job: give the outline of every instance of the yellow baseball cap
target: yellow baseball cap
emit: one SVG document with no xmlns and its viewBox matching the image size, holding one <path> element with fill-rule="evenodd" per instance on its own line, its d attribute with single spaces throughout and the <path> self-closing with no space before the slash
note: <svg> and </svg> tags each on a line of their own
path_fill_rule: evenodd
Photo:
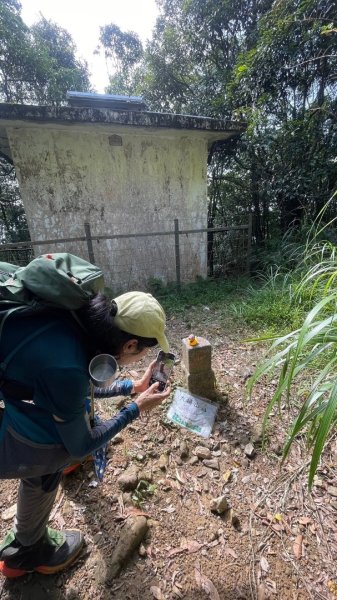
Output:
<svg viewBox="0 0 337 600">
<path fill-rule="evenodd" d="M 151 294 L 138 291 L 128 292 L 113 299 L 118 309 L 114 319 L 115 324 L 122 330 L 128 333 L 147 338 L 155 338 L 164 352 L 169 352 L 169 344 L 165 334 L 166 319 L 164 310 L 157 300 Z"/>
</svg>

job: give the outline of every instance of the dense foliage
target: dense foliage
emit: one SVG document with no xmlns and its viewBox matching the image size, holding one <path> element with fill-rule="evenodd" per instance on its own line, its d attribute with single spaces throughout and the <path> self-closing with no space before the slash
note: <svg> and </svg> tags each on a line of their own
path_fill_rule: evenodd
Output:
<svg viewBox="0 0 337 600">
<path fill-rule="evenodd" d="M 67 90 L 74 89 L 87 91 L 90 87 L 87 65 L 76 58 L 76 48 L 69 33 L 54 23 L 43 18 L 30 28 L 26 26 L 21 17 L 21 4 L 16 0 L 0 0 L 0 101 L 13 103 L 46 104 L 50 105 L 64 103 Z M 11 242 L 29 239 L 28 228 L 13 165 L 10 157 L 0 153 L 0 213 L 1 217 L 0 240 Z"/>
<path fill-rule="evenodd" d="M 31 28 L 25 25 L 20 14 L 22 5 L 16 0 L 0 0 L 0 100 L 5 102 L 41 104 L 55 104 L 65 101 L 66 91 L 70 89 L 86 90 L 90 87 L 87 66 L 76 58 L 76 48 L 69 33 L 54 23 L 43 18 Z"/>
<path fill-rule="evenodd" d="M 335 3 L 324 0 L 223 0 L 159 0 L 160 12 L 152 39 L 145 52 L 145 70 L 140 90 L 153 108 L 245 120 L 248 126 L 247 134 L 237 141 L 214 145 L 210 153 L 209 188 L 209 225 L 241 217 L 246 221 L 248 211 L 254 214 L 254 238 L 257 244 L 267 245 L 284 234 L 292 226 L 298 227 L 314 218 L 336 188 L 337 160 L 336 90 L 337 86 L 337 9 Z"/>
<path fill-rule="evenodd" d="M 112 23 L 100 28 L 100 44 L 97 49 L 97 52 L 103 52 L 105 57 L 109 75 L 109 85 L 107 91 L 109 93 L 127 95 L 133 95 L 135 89 L 141 72 L 140 69 L 144 54 L 143 47 L 138 35 L 133 32 L 124 32 L 116 25 Z"/>
</svg>

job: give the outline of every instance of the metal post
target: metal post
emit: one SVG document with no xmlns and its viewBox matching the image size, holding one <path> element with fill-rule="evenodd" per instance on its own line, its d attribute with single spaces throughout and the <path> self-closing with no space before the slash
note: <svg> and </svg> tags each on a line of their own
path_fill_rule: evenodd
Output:
<svg viewBox="0 0 337 600">
<path fill-rule="evenodd" d="M 95 264 L 95 260 L 93 246 L 92 241 L 90 224 L 89 222 L 85 222 L 84 224 L 86 241 L 88 250 L 89 260 L 91 263 Z"/>
<path fill-rule="evenodd" d="M 249 213 L 248 223 L 247 236 L 247 274 L 250 274 L 251 268 L 251 260 L 252 240 L 252 213 Z"/>
<path fill-rule="evenodd" d="M 176 274 L 176 279 L 177 289 L 180 293 L 181 289 L 181 283 L 180 262 L 180 250 L 179 229 L 179 223 L 178 219 L 174 219 L 175 244 L 175 252 Z"/>
</svg>

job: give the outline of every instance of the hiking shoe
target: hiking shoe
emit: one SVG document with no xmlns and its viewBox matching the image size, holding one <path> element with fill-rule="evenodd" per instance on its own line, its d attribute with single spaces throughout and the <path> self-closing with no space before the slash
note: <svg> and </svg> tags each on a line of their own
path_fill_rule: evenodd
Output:
<svg viewBox="0 0 337 600">
<path fill-rule="evenodd" d="M 78 530 L 65 530 L 61 532 L 52 529 L 48 527 L 44 536 L 32 546 L 22 546 L 16 539 L 13 530 L 8 534 L 0 546 L 0 572 L 5 576 L 9 578 L 13 578 L 22 576 L 32 572 L 36 572 L 48 575 L 56 573 L 68 567 L 79 555 L 82 549 L 84 542 L 83 534 Z"/>
</svg>

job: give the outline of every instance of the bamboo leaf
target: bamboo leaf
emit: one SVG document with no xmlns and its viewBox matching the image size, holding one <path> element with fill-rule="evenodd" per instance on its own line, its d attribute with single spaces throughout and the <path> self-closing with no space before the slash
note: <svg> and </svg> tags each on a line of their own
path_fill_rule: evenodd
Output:
<svg viewBox="0 0 337 600">
<path fill-rule="evenodd" d="M 309 473 L 309 489 L 311 489 L 313 481 L 324 445 L 332 423 L 336 414 L 337 402 L 337 381 L 333 386 L 330 397 L 321 420 L 317 433 L 315 445 L 313 449 Z"/>
</svg>

